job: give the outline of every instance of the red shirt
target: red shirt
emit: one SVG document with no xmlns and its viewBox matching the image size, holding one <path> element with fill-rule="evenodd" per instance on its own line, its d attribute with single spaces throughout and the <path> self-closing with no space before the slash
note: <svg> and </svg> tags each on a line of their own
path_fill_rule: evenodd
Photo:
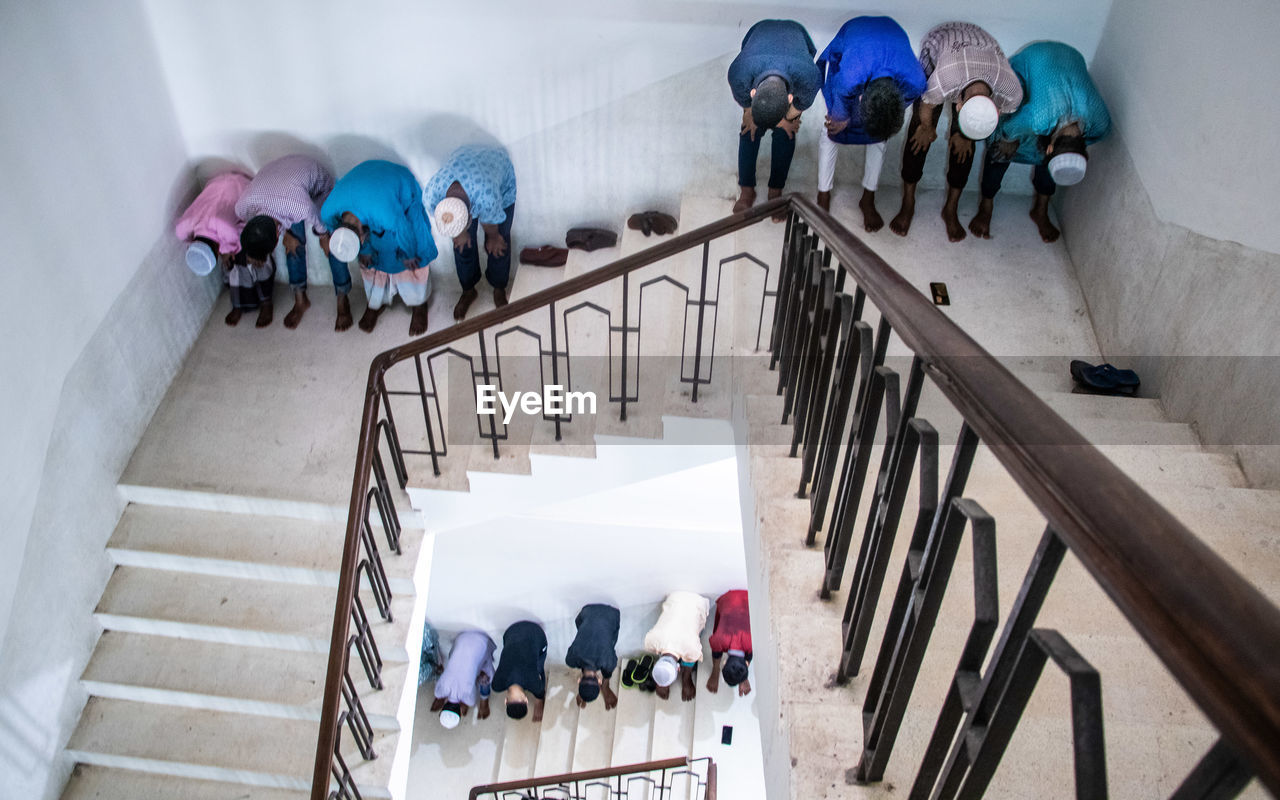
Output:
<svg viewBox="0 0 1280 800">
<path fill-rule="evenodd" d="M 746 590 L 732 590 L 719 597 L 716 603 L 714 631 L 709 642 L 713 655 L 718 655 L 731 650 L 742 650 L 749 661 L 752 655 L 752 649 L 748 603 L 748 594 Z"/>
</svg>

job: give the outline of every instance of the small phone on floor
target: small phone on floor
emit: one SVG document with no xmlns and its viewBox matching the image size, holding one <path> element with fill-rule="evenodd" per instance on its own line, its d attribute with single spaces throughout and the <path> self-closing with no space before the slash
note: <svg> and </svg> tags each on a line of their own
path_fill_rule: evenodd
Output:
<svg viewBox="0 0 1280 800">
<path fill-rule="evenodd" d="M 732 742 L 732 738 L 733 730 L 732 726 L 724 725 L 722 728 L 722 734 L 721 741 L 723 745 L 730 745 Z"/>
</svg>

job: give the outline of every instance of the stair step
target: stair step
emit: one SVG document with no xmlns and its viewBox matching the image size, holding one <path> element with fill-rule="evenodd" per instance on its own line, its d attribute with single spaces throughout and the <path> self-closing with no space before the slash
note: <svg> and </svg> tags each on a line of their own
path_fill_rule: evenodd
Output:
<svg viewBox="0 0 1280 800">
<path fill-rule="evenodd" d="M 80 764 L 210 781 L 219 781 L 303 791 L 310 787 L 318 727 L 315 722 L 181 708 L 163 705 L 91 697 L 67 746 L 67 753 Z M 375 732 L 373 745 L 380 758 L 364 762 L 346 729 L 342 736 L 343 756 L 364 796 L 386 797 L 397 732 Z"/>
<path fill-rule="evenodd" d="M 1234 457 L 1225 454 L 1202 452 L 1170 452 L 1163 448 L 1152 448 L 1118 445 L 1099 447 L 1103 454 L 1139 485 L 1146 486 L 1159 483 L 1198 486 L 1244 487 L 1247 482 Z"/>
<path fill-rule="evenodd" d="M 1072 421 L 1072 425 L 1089 441 L 1097 446 L 1115 445 L 1154 446 L 1166 451 L 1180 450 L 1190 452 L 1200 452 L 1199 438 L 1191 427 L 1183 423 L 1121 420 L 1097 418 L 1080 418 Z"/>
<path fill-rule="evenodd" d="M 102 634 L 81 680 L 93 696 L 318 722 L 327 665 L 327 654 L 244 646 L 108 630 Z M 362 668 L 356 667 L 351 674 L 362 702 L 375 728 L 395 729 L 399 698 L 395 692 L 370 688 Z M 382 675 L 385 686 L 403 686 L 408 678 L 409 664 L 384 662 Z"/>
<path fill-rule="evenodd" d="M 656 697 L 653 693 L 634 688 L 624 688 L 619 691 L 619 703 L 617 709 L 610 766 L 619 766 L 640 763 L 650 760 L 649 756 Z"/>
<path fill-rule="evenodd" d="M 293 518 L 206 511 L 134 504 L 128 505 L 106 547 L 116 564 L 215 575 L 337 587 L 346 523 L 305 521 Z M 413 592 L 412 577 L 422 539 L 422 530 L 406 529 L 401 533 L 401 555 L 394 554 L 380 528 L 374 528 L 376 542 L 394 592 Z"/>
<path fill-rule="evenodd" d="M 154 634 L 216 642 L 320 653 L 328 652 L 335 598 L 332 588 L 246 579 L 229 578 L 124 566 L 116 568 L 94 614 L 107 630 Z M 393 623 L 382 622 L 370 593 L 362 591 L 362 599 L 384 661 L 407 661 L 407 628 L 414 597 L 400 594 L 392 598 Z"/>
<path fill-rule="evenodd" d="M 1048 392 L 1039 395 L 1047 404 L 1067 420 L 1101 418 L 1121 420 L 1168 422 L 1162 406 L 1158 400 L 1146 398 L 1127 398 L 1097 395 Z"/>
<path fill-rule="evenodd" d="M 694 704 L 683 702 L 680 697 L 680 689 L 677 681 L 671 688 L 671 693 L 667 701 L 660 698 L 655 699 L 655 707 L 651 753 L 651 760 L 686 757 L 691 756 L 694 719 Z"/>
<path fill-rule="evenodd" d="M 533 777 L 539 745 L 539 735 L 542 724 L 532 722 L 532 706 L 528 716 L 521 720 L 506 719 L 501 753 L 497 773 L 497 782 L 505 782 L 529 779 Z M 497 708 L 501 703 L 495 703 L 494 714 L 504 713 Z"/>
<path fill-rule="evenodd" d="M 1050 393 L 1070 393 L 1075 385 L 1065 363 L 1062 371 L 1025 371 L 1018 369 L 1013 370 L 1015 377 L 1026 386 L 1039 394 Z"/>
<path fill-rule="evenodd" d="M 295 790 L 265 787 L 248 787 L 243 784 L 219 781 L 201 780 L 122 769 L 79 764 L 74 768 L 70 781 L 61 796 L 61 800 L 146 800 L 150 798 L 181 798 L 185 800 L 309 800 L 310 790 Z"/>
<path fill-rule="evenodd" d="M 573 762 L 573 749 L 579 712 L 576 702 L 576 692 L 578 671 L 562 667 L 550 667 L 546 670 L 548 687 L 534 772 L 538 776 L 563 774 L 571 771 Z"/>
<path fill-rule="evenodd" d="M 616 709 L 606 709 L 602 698 L 580 709 L 574 739 L 573 750 L 572 771 L 577 772 L 602 769 L 609 767 L 613 749 L 614 731 L 617 720 Z M 621 669 L 614 672 L 610 683 L 616 695 L 621 690 L 619 682 Z"/>
</svg>

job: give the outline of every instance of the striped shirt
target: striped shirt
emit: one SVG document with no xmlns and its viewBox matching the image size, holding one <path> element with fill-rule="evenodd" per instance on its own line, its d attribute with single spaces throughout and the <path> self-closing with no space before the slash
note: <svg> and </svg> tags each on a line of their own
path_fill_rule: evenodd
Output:
<svg viewBox="0 0 1280 800">
<path fill-rule="evenodd" d="M 934 28 L 927 33 L 921 45 L 920 63 L 927 77 L 927 87 L 920 101 L 932 106 L 958 101 L 964 89 L 976 81 L 982 81 L 991 88 L 993 101 L 1001 114 L 1014 113 L 1022 103 L 1023 91 L 1020 81 L 996 40 L 979 26 L 964 22 L 948 22 Z"/>
<path fill-rule="evenodd" d="M 320 219 L 320 207 L 334 185 L 334 178 L 319 162 L 305 155 L 289 155 L 271 162 L 262 167 L 236 205 L 236 212 L 241 220 L 247 221 L 258 215 L 270 216 L 286 228 L 304 220 L 316 235 L 327 233 L 328 229 Z"/>
</svg>

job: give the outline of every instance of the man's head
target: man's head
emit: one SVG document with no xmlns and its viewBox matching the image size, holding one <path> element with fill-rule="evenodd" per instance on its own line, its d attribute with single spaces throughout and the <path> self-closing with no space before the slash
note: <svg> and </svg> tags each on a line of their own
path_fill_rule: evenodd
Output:
<svg viewBox="0 0 1280 800">
<path fill-rule="evenodd" d="M 1078 124 L 1072 123 L 1060 127 L 1055 133 L 1046 149 L 1047 165 L 1051 176 L 1056 184 L 1066 186 L 1078 183 L 1084 178 L 1087 167 L 1087 157 L 1086 142 Z"/>
<path fill-rule="evenodd" d="M 773 128 L 783 119 L 793 99 L 785 80 L 781 76 L 771 75 L 759 82 L 755 88 L 750 91 L 752 119 L 756 126 L 762 129 Z"/>
<path fill-rule="evenodd" d="M 981 140 L 991 136 L 998 124 L 1000 111 L 991 99 L 991 87 L 983 81 L 975 81 L 964 88 L 957 104 L 959 128 L 962 134 L 972 140 Z"/>
<path fill-rule="evenodd" d="M 728 686 L 733 687 L 737 686 L 743 682 L 748 676 L 749 670 L 748 664 L 744 656 L 736 655 L 728 655 L 722 671 L 722 675 L 725 682 Z"/>
<path fill-rule="evenodd" d="M 864 132 L 875 141 L 883 141 L 888 139 L 902 127 L 905 105 L 902 93 L 897 84 L 891 77 L 881 77 L 873 80 L 866 84 L 859 99 L 860 114 Z"/>
<path fill-rule="evenodd" d="M 679 662 L 672 654 L 664 654 L 658 660 L 652 669 L 652 678 L 659 687 L 670 687 L 676 680 L 679 673 Z"/>
<path fill-rule="evenodd" d="M 451 729 L 455 728 L 460 724 L 461 716 L 461 707 L 459 703 L 453 702 L 447 702 L 439 715 L 439 719 L 442 726 L 446 729 Z"/>
<path fill-rule="evenodd" d="M 522 719 L 527 715 L 528 709 L 528 700 L 523 688 L 513 683 L 507 690 L 506 705 L 506 712 L 509 718 L 516 720 Z"/>
<path fill-rule="evenodd" d="M 585 703 L 589 703 L 595 700 L 600 694 L 600 683 L 599 679 L 594 672 L 584 672 L 579 680 L 578 689 L 578 695 L 581 701 Z"/>
<path fill-rule="evenodd" d="M 256 263 L 264 262 L 271 254 L 277 246 L 279 235 L 277 223 L 273 218 L 265 215 L 258 215 L 248 221 L 242 231 L 240 237 L 241 249 L 249 260 Z"/>
</svg>

